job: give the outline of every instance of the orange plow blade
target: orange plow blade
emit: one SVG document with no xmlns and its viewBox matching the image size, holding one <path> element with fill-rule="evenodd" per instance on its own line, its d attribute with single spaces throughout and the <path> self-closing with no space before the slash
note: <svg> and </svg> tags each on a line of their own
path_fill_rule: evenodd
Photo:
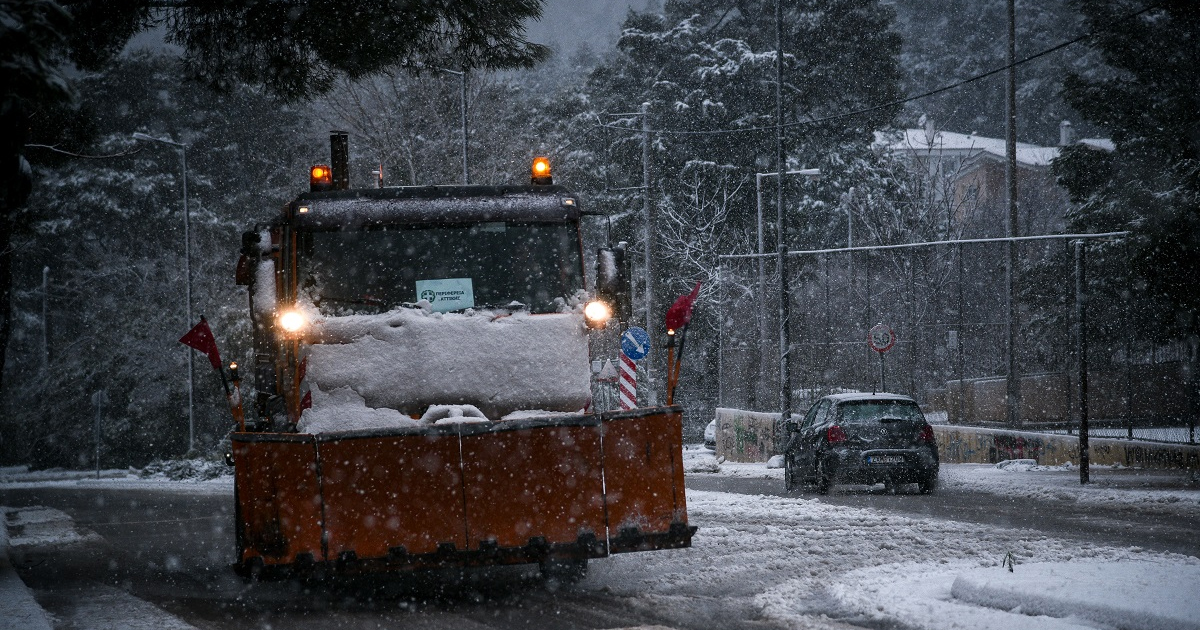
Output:
<svg viewBox="0 0 1200 630">
<path fill-rule="evenodd" d="M 511 421 L 313 435 L 252 433 L 234 433 L 239 560 L 236 568 L 245 575 L 298 574 L 314 568 L 341 573 L 361 571 L 541 562 L 554 558 L 582 560 L 622 552 L 688 547 L 696 528 L 688 526 L 681 457 L 682 413 L 676 406 L 624 412 Z"/>
</svg>

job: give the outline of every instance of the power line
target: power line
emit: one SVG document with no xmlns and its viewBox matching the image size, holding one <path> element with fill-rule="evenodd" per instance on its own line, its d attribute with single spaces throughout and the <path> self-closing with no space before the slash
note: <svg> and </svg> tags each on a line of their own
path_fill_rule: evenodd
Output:
<svg viewBox="0 0 1200 630">
<path fill-rule="evenodd" d="M 107 159 L 124 157 L 136 154 L 141 150 L 140 148 L 112 154 L 100 155 L 93 155 L 81 154 L 64 150 L 52 145 L 36 144 L 24 144 L 24 148 L 31 148 L 47 150 L 52 152 L 71 157 L 89 159 Z"/>
<path fill-rule="evenodd" d="M 1007 242 L 1019 242 L 1049 240 L 1074 240 L 1108 238 L 1122 238 L 1129 235 L 1129 231 L 1117 231 L 1115 232 L 1093 233 L 1051 234 L 1010 237 L 977 238 L 880 245 L 846 247 L 810 250 L 792 250 L 786 253 L 790 256 L 813 255 L 852 252 L 906 249 L 936 246 Z M 775 257 L 779 254 L 729 254 L 719 255 L 718 259 L 748 259 L 764 257 Z"/>
<path fill-rule="evenodd" d="M 1117 25 L 1160 7 L 1154 4 L 1137 11 L 1126 15 L 1111 22 L 1103 29 L 1097 29 L 1056 45 L 1014 62 L 945 86 L 916 95 L 874 106 L 840 114 L 779 125 L 749 127 L 733 129 L 699 130 L 674 130 L 666 129 L 650 130 L 651 133 L 673 135 L 717 135 L 768 131 L 772 131 L 781 126 L 786 128 L 818 124 L 866 114 L 925 98 L 958 88 L 1019 66 L 1096 36 L 1103 30 L 1108 30 Z M 608 123 L 601 123 L 600 126 L 624 131 L 640 131 L 642 130 Z"/>
</svg>

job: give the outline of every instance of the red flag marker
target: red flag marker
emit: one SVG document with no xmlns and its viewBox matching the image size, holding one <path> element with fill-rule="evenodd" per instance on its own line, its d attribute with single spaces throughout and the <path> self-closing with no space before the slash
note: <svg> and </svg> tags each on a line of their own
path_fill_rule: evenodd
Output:
<svg viewBox="0 0 1200 630">
<path fill-rule="evenodd" d="M 666 326 L 668 330 L 677 330 L 688 324 L 692 316 L 694 303 L 698 296 L 702 284 L 698 281 L 692 291 L 688 294 L 679 297 L 669 309 L 666 314 Z"/>
<path fill-rule="evenodd" d="M 312 396 L 311 391 L 306 392 L 301 401 L 300 406 L 301 411 L 312 408 Z"/>
<path fill-rule="evenodd" d="M 214 370 L 221 371 L 222 363 L 213 334 L 204 317 L 202 316 L 199 323 L 181 338 L 179 342 L 207 355 Z"/>
<path fill-rule="evenodd" d="M 694 304 L 697 298 L 702 284 L 698 281 L 692 291 L 688 294 L 679 297 L 666 312 L 666 325 L 670 339 L 667 345 L 668 356 L 667 361 L 667 405 L 674 404 L 674 393 L 679 376 L 686 330 L 692 316 Z M 679 353 L 675 354 L 676 339 L 678 339 Z"/>
</svg>

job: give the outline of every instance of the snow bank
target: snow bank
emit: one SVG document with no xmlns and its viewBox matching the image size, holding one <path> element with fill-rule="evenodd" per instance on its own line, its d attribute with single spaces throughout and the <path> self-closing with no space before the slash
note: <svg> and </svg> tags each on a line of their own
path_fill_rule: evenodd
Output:
<svg viewBox="0 0 1200 630">
<path fill-rule="evenodd" d="M 1018 608 L 1023 615 L 1045 615 L 1053 617 L 1079 617 L 1112 627 L 1151 630 L 1200 630 L 1200 601 L 1196 597 L 1196 590 L 1200 585 L 1200 566 L 1143 562 L 1105 562 L 1093 560 L 1063 563 L 1034 563 L 1015 566 L 1013 573 L 999 568 L 977 569 L 959 574 L 953 582 L 951 593 L 954 598 L 990 608 L 1011 611 Z"/>
<path fill-rule="evenodd" d="M 1050 501 L 1064 501 L 1085 505 L 1185 514 L 1200 518 L 1200 497 L 1195 480 L 1182 471 L 1143 470 L 1092 465 L 1089 485 L 1080 485 L 1078 468 L 1072 465 L 1047 466 L 1043 465 L 1030 465 L 1029 460 L 1009 460 L 996 464 L 942 464 L 938 482 L 945 489 L 965 489 L 1008 497 Z"/>
<path fill-rule="evenodd" d="M 24 584 L 10 564 L 8 551 L 9 545 L 9 538 L 6 524 L 9 519 L 9 514 L 17 515 L 21 513 L 0 506 L 0 515 L 6 522 L 0 522 L 0 630 L 50 630 L 52 626 L 46 613 L 36 602 L 30 589 Z"/>
<path fill-rule="evenodd" d="M 316 319 L 312 333 L 315 343 L 309 346 L 306 384 L 313 392 L 313 408 L 304 414 L 311 419 L 300 430 L 310 432 L 360 427 L 359 420 L 373 427 L 403 422 L 402 417 L 423 415 L 431 405 L 472 405 L 488 418 L 499 418 L 520 410 L 574 412 L 585 407 L 591 396 L 587 333 L 580 313 L 498 315 L 488 311 L 440 314 L 418 309 L 400 309 L 381 315 L 362 315 Z"/>
<path fill-rule="evenodd" d="M 6 524 L 21 533 L 9 538 L 9 546 L 19 549 L 32 547 L 65 546 L 88 542 L 96 542 L 102 540 L 97 534 L 90 532 L 81 532 L 77 530 L 71 517 L 64 512 L 53 508 L 36 506 L 21 508 L 8 508 L 5 516 Z"/>
</svg>

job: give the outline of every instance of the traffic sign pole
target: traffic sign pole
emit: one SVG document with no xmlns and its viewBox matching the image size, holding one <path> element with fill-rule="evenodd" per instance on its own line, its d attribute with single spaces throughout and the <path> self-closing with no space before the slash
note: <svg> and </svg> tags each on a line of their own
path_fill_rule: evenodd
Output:
<svg viewBox="0 0 1200 630">
<path fill-rule="evenodd" d="M 621 410 L 631 410 L 637 408 L 636 377 L 636 366 L 633 360 L 627 355 L 623 353 L 621 357 L 622 361 L 618 387 L 620 406 Z"/>
<path fill-rule="evenodd" d="M 886 392 L 886 369 L 885 354 L 892 349 L 895 343 L 896 339 L 894 331 L 888 326 L 882 323 L 878 323 L 868 331 L 868 344 L 870 348 L 878 353 L 880 360 L 880 389 Z"/>
<path fill-rule="evenodd" d="M 880 387 L 881 391 L 885 392 L 887 391 L 886 382 L 886 368 L 885 353 L 879 353 L 880 361 L 880 377 L 881 385 Z"/>
</svg>

